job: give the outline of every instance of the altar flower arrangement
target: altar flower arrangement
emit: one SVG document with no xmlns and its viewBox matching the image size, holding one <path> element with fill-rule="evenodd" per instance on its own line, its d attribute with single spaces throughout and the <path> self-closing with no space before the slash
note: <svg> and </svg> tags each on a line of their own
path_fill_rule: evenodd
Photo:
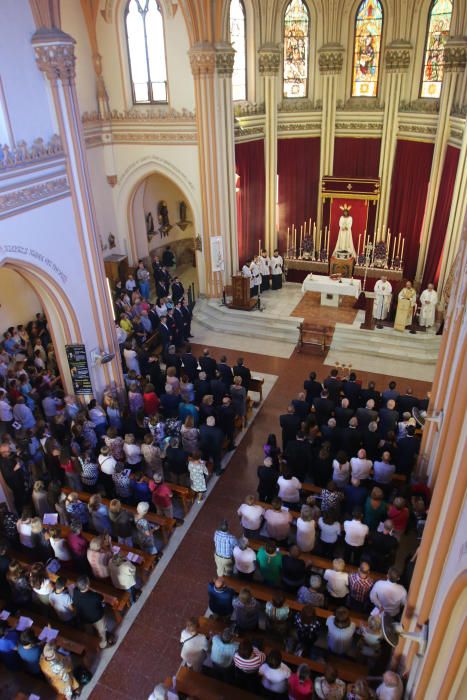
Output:
<svg viewBox="0 0 467 700">
<path fill-rule="evenodd" d="M 378 241 L 375 245 L 373 262 L 373 266 L 379 268 L 383 268 L 387 267 L 387 260 L 388 254 L 386 245 L 385 241 Z"/>
</svg>

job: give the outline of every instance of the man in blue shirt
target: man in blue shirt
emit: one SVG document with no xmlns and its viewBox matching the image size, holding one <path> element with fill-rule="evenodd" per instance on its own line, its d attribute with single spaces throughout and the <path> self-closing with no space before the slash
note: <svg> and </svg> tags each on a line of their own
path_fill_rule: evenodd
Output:
<svg viewBox="0 0 467 700">
<path fill-rule="evenodd" d="M 228 672 L 232 666 L 234 653 L 238 650 L 239 644 L 233 641 L 233 634 L 231 628 L 225 628 L 221 635 L 217 634 L 213 636 L 211 644 L 211 654 L 210 654 L 213 667 L 220 671 L 224 679 L 227 680 Z"/>
<path fill-rule="evenodd" d="M 229 531 L 228 521 L 223 520 L 218 528 L 215 532 L 214 537 L 215 550 L 214 555 L 217 571 L 217 576 L 219 577 L 231 575 L 233 567 L 233 550 L 237 543 L 237 540 Z"/>
<path fill-rule="evenodd" d="M 222 578 L 219 577 L 212 581 L 208 585 L 208 590 L 209 608 L 214 616 L 229 618 L 233 612 L 232 601 L 236 593 L 230 588 L 225 585 Z"/>
<path fill-rule="evenodd" d="M 18 645 L 19 638 L 19 634 L 16 630 L 12 630 L 6 622 L 0 622 L 0 661 L 10 670 L 20 670 L 20 660 L 16 650 Z"/>
</svg>

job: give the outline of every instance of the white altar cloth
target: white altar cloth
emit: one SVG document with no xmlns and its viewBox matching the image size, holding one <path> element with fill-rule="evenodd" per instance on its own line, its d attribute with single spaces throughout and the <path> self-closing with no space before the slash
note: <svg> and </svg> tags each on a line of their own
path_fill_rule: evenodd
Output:
<svg viewBox="0 0 467 700">
<path fill-rule="evenodd" d="M 343 278 L 340 282 L 336 280 L 332 280 L 329 276 L 319 275 L 314 275 L 310 274 L 305 279 L 302 285 L 302 294 L 308 291 L 321 293 L 321 305 L 338 306 L 339 302 L 339 297 L 344 296 L 351 296 L 357 298 L 361 291 L 361 281 L 356 279 Z"/>
</svg>

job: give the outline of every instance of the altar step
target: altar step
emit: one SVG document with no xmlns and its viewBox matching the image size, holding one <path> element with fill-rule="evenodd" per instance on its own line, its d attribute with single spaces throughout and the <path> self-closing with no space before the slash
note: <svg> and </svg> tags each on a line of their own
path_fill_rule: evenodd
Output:
<svg viewBox="0 0 467 700">
<path fill-rule="evenodd" d="M 390 328 L 376 329 L 372 331 L 359 329 L 358 325 L 352 325 L 337 323 L 335 327 L 332 343 L 325 364 L 333 364 L 337 362 L 352 364 L 352 368 L 363 370 L 428 381 L 433 380 L 441 342 L 441 337 L 433 334 L 419 333 L 413 335 L 406 331 L 402 333 Z"/>
<path fill-rule="evenodd" d="M 194 318 L 201 326 L 216 332 L 250 337 L 256 339 L 263 339 L 295 345 L 298 340 L 298 325 L 303 319 L 298 317 L 280 316 L 266 311 L 262 312 L 258 310 L 245 311 L 230 309 L 226 306 L 221 304 L 219 299 L 207 299 L 199 298 L 194 308 Z"/>
</svg>

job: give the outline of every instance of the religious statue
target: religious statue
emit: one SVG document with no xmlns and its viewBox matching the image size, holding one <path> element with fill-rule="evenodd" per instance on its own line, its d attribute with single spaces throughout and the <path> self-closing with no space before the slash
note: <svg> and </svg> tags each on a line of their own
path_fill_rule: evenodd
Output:
<svg viewBox="0 0 467 700">
<path fill-rule="evenodd" d="M 390 307 L 392 294 L 392 286 L 386 277 L 382 276 L 380 280 L 377 281 L 374 288 L 375 298 L 373 309 L 373 317 L 379 321 L 386 319 L 388 315 Z"/>
<path fill-rule="evenodd" d="M 116 241 L 115 236 L 111 233 L 109 233 L 108 237 L 109 249 L 111 249 L 116 247 Z"/>
<path fill-rule="evenodd" d="M 153 217 L 151 212 L 147 212 L 149 213 L 146 216 L 146 225 L 147 233 L 148 235 L 154 233 L 154 224 Z"/>
<path fill-rule="evenodd" d="M 340 208 L 343 212 L 339 220 L 339 234 L 333 256 L 337 253 L 348 252 L 349 257 L 357 258 L 352 236 L 352 226 L 353 220 L 350 214 L 351 207 L 346 204 Z"/>
<path fill-rule="evenodd" d="M 404 331 L 406 327 L 412 324 L 416 305 L 416 292 L 410 281 L 407 281 L 405 287 L 399 292 L 397 309 L 394 324 L 394 329 L 400 331 Z"/>
<path fill-rule="evenodd" d="M 432 283 L 429 283 L 427 289 L 423 291 L 420 297 L 420 303 L 421 305 L 419 323 L 420 326 L 428 328 L 434 325 L 435 319 L 436 306 L 438 301 L 438 295 Z"/>
<path fill-rule="evenodd" d="M 187 208 L 187 207 L 186 203 L 182 200 L 179 205 L 179 210 L 180 222 L 186 222 Z"/>
<path fill-rule="evenodd" d="M 169 217 L 167 203 L 166 201 L 162 200 L 159 204 L 158 211 L 159 217 L 159 221 L 163 229 L 166 229 L 170 227 Z"/>
</svg>

